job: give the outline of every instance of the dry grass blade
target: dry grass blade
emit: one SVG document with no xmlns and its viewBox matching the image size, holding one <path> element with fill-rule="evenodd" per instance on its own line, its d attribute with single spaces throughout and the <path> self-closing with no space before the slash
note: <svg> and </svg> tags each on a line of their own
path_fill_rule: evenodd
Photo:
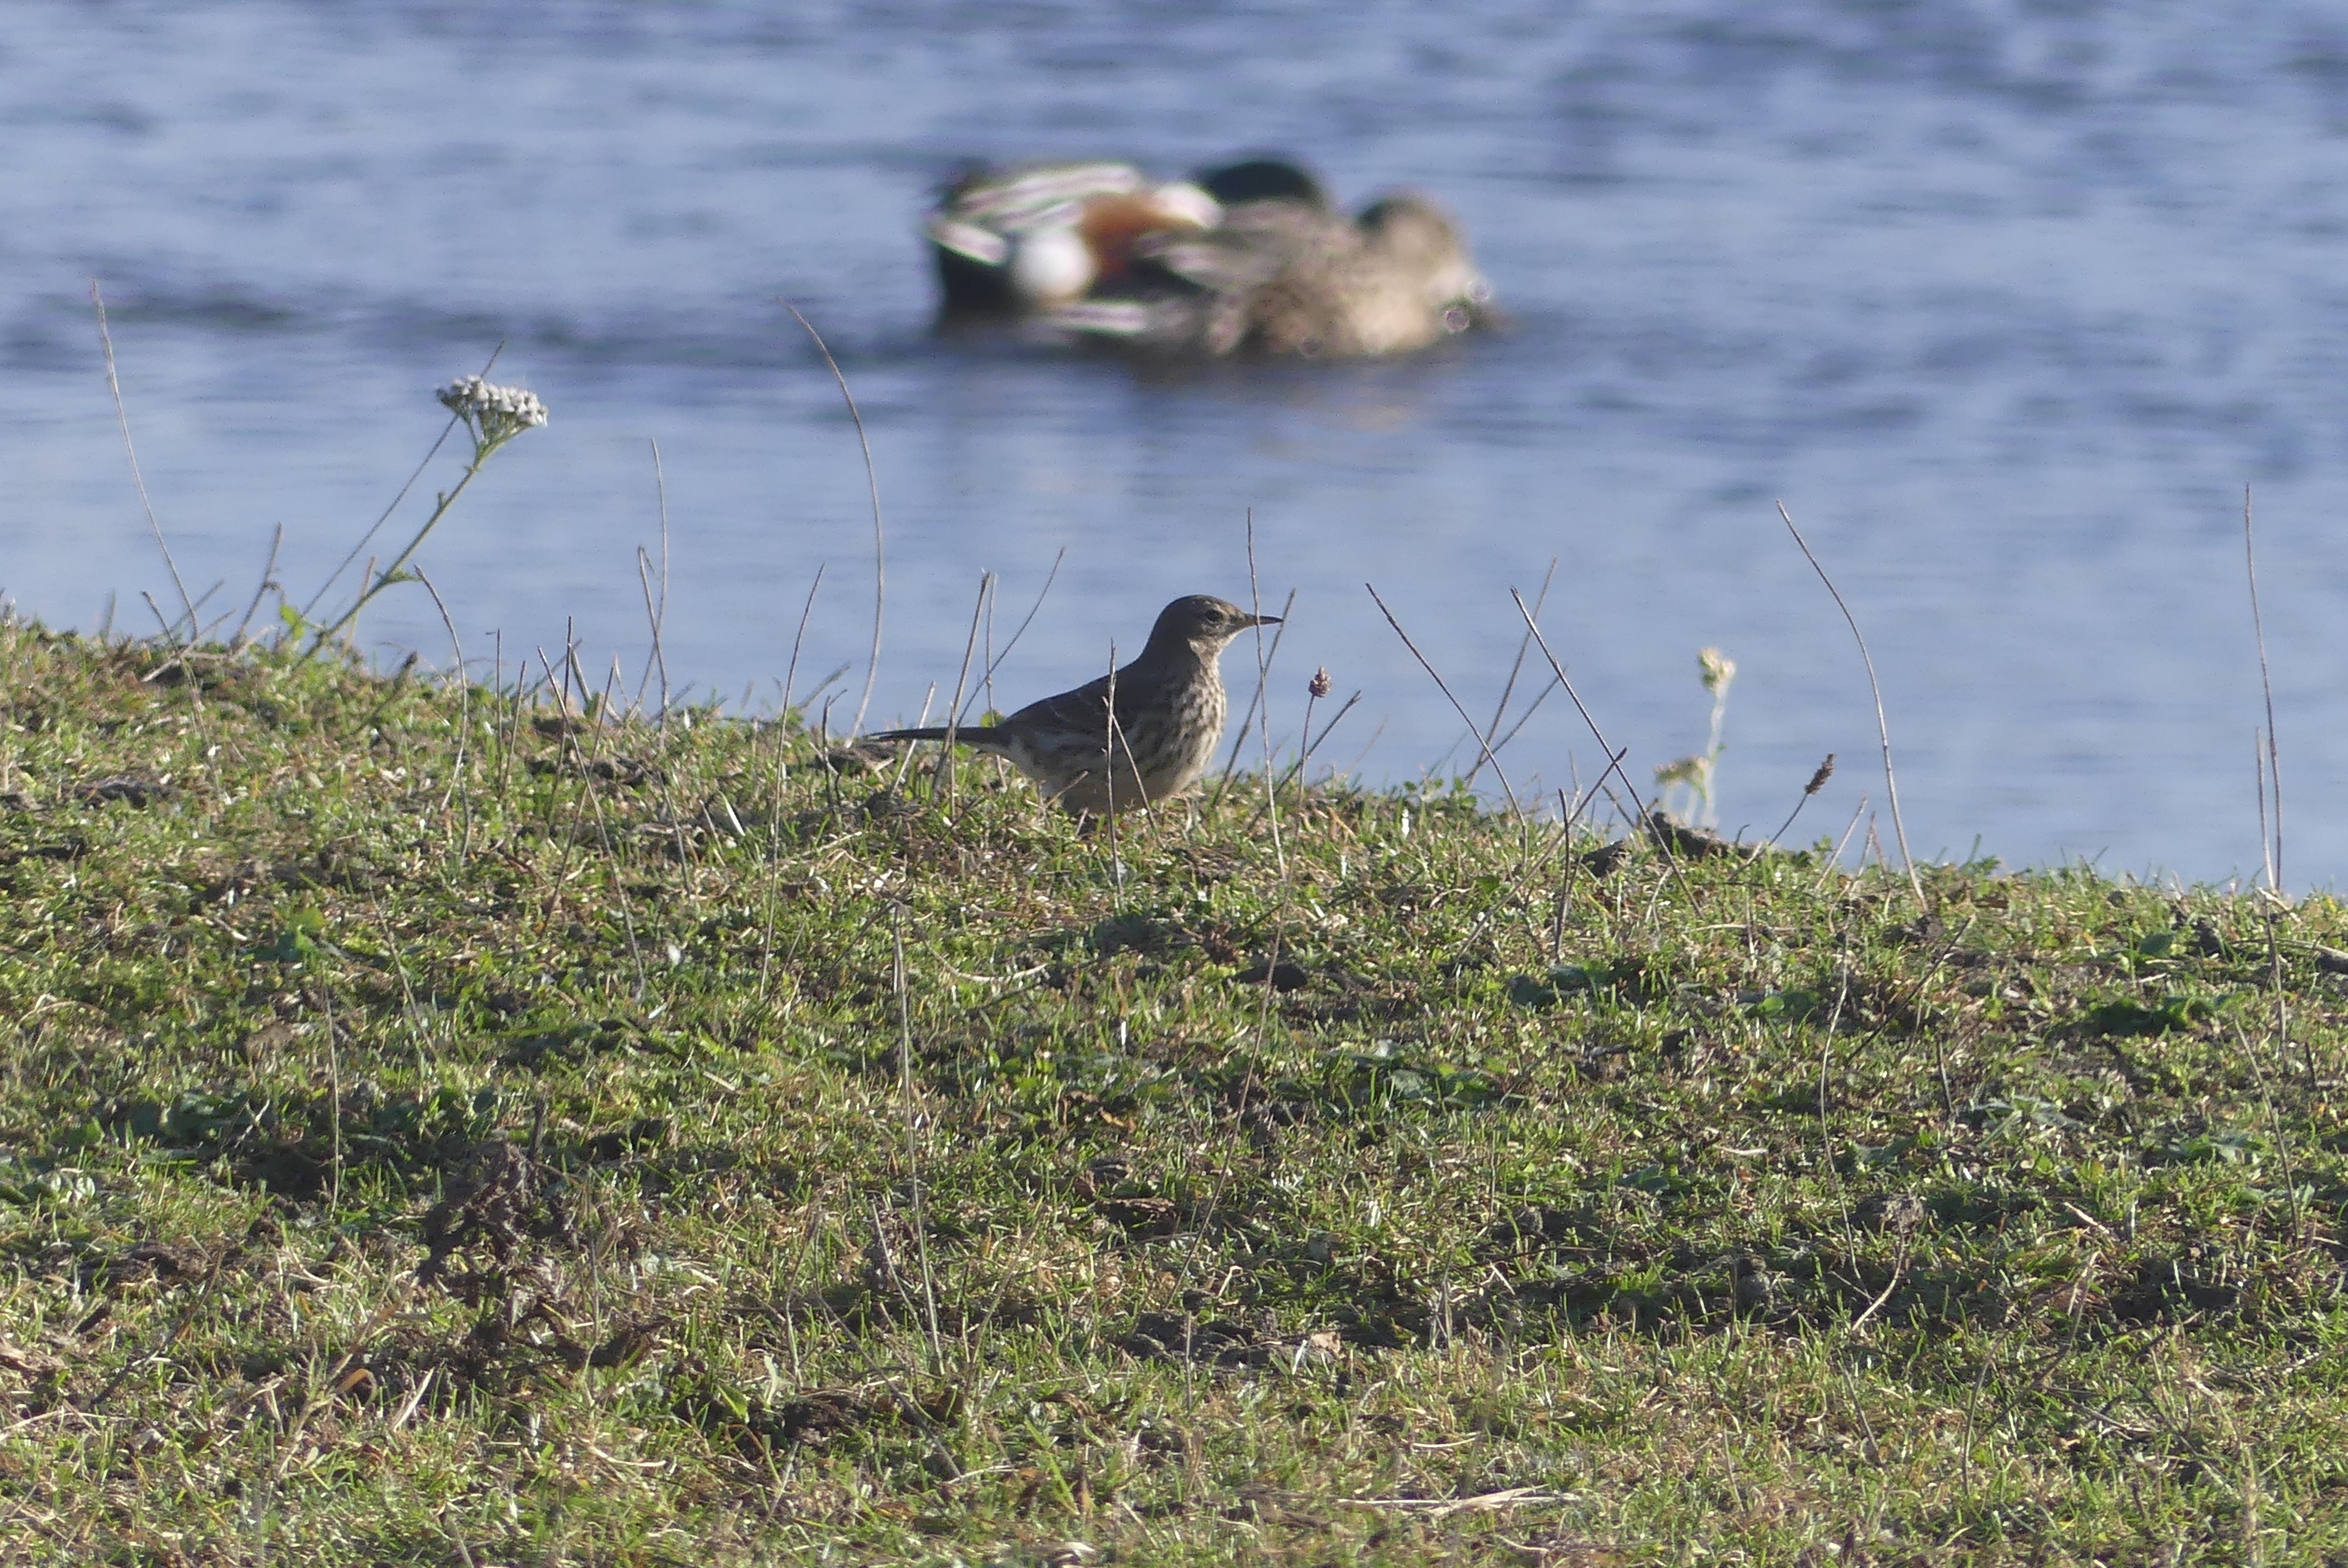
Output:
<svg viewBox="0 0 2348 1568">
<path fill-rule="evenodd" d="M 277 588 L 282 597 L 283 589 L 275 579 L 275 567 L 284 537 L 284 526 L 281 523 L 274 527 L 272 544 L 256 589 L 230 640 L 231 650 L 241 649 L 244 644 L 250 626 L 263 599 L 272 588 Z"/>
<path fill-rule="evenodd" d="M 1869 648 L 1846 601 L 1795 524 L 1783 502 L 1777 504 L 1778 512 L 1793 538 L 1841 612 L 1859 649 L 1870 689 L 1878 727 L 1889 804 L 1907 878 L 1921 908 L 1929 913 L 1931 907 L 1910 854 L 1899 799 L 1885 707 Z"/>
<path fill-rule="evenodd" d="M 1251 507 L 1247 511 L 1246 543 L 1251 594 L 1251 613 L 1257 618 L 1252 630 L 1258 665 L 1258 685 L 1251 707 L 1256 716 L 1263 760 L 1265 803 L 1276 862 L 1284 879 L 1286 873 L 1286 858 L 1277 804 L 1277 786 L 1269 733 L 1269 674 L 1272 658 L 1278 647 L 1277 635 L 1268 651 L 1262 631 L 1262 603 L 1258 573 Z M 1280 621 L 1282 634 L 1292 610 L 1294 596 L 1292 591 Z"/>
<path fill-rule="evenodd" d="M 855 428 L 865 466 L 873 522 L 876 575 L 873 630 L 866 680 L 850 733 L 861 733 L 877 676 L 877 668 L 881 648 L 885 599 L 885 547 L 881 507 L 877 486 L 877 473 L 864 422 L 843 373 L 820 333 L 788 300 L 777 299 L 808 333 L 833 375 Z"/>
<path fill-rule="evenodd" d="M 2266 723 L 2263 752 L 2257 752 L 2253 762 L 2263 761 L 2263 769 L 2253 767 L 2260 778 L 2259 794 L 2262 858 L 2270 904 L 2263 913 L 2269 955 L 2269 981 L 2274 1013 L 2278 1051 L 2287 1059 L 2291 1041 L 2290 1018 L 2285 999 L 2276 926 L 2283 893 L 2283 806 L 2271 681 L 2263 628 L 2255 561 L 2251 490 L 2244 487 L 2243 520 L 2246 573 L 2258 655 Z M 2317 1079 L 2312 1044 L 2307 1047 L 2303 1067 L 2310 1085 Z"/>
<path fill-rule="evenodd" d="M 640 708 L 646 688 L 656 671 L 659 682 L 659 709 L 664 723 L 670 703 L 670 682 L 665 662 L 664 632 L 671 577 L 669 515 L 664 468 L 657 439 L 649 441 L 655 481 L 660 544 L 657 599 L 653 589 L 644 551 L 638 549 L 639 583 L 644 592 L 651 641 L 645 671 L 638 684 L 636 702 Z"/>
<path fill-rule="evenodd" d="M 1636 812 L 1636 822 L 1643 823 L 1649 817 L 1649 808 L 1621 764 L 1629 750 L 1613 748 L 1569 678 L 1562 664 L 1547 643 L 1533 613 L 1517 591 L 1511 588 L 1510 595 L 1528 628 L 1529 632 L 1550 665 L 1558 684 L 1565 691 L 1609 762 L 1592 786 L 1592 794 L 1603 788 L 1609 773 L 1620 780 Z"/>
<path fill-rule="evenodd" d="M 954 690 L 945 717 L 946 737 L 936 764 L 935 776 L 942 781 L 951 776 L 956 733 L 961 725 L 964 694 L 973 660 L 977 653 L 981 627 L 991 605 L 995 581 L 994 573 L 987 571 L 982 573 L 962 662 L 959 668 Z"/>
<path fill-rule="evenodd" d="M 116 358 L 99 283 L 94 277 L 90 283 L 90 293 L 101 338 L 108 383 L 132 477 L 153 538 L 162 556 L 183 608 L 190 640 L 195 638 L 198 614 L 165 538 L 139 466 L 117 371 Z"/>
<path fill-rule="evenodd" d="M 1482 734 L 1443 678 L 1415 643 L 1373 586 L 1365 582 L 1365 586 L 1391 627 L 1440 690 L 1478 743 L 1481 760 L 1490 764 L 1509 801 L 1513 815 L 1521 815 L 1521 809 L 1509 781 Z"/>
<path fill-rule="evenodd" d="M 2256 572 L 2251 490 L 2245 486 L 2242 512 L 2246 574 L 2265 713 L 2265 778 L 2260 792 L 2264 871 L 2269 889 L 2280 897 L 2282 891 L 2283 809 L 2272 687 Z"/>
<path fill-rule="evenodd" d="M 1467 1512 L 1495 1512 L 1509 1508 L 1564 1505 L 1581 1501 L 1575 1494 L 1547 1491 L 1536 1486 L 1520 1486 L 1490 1492 L 1455 1498 L 1427 1497 L 1348 1498 L 1340 1500 L 1345 1506 L 1413 1512 L 1437 1519 Z"/>
<path fill-rule="evenodd" d="M 1521 638 L 1491 722 L 1481 738 L 1482 753 L 1466 776 L 1465 783 L 1471 788 L 1483 767 L 1507 742 L 1495 743 L 1531 646 L 1529 633 Z M 1552 557 L 1533 606 L 1536 617 L 1543 606 L 1553 581 L 1558 560 Z M 1548 693 L 1546 688 L 1510 733 L 1509 739 L 1520 729 Z"/>
<path fill-rule="evenodd" d="M 976 691 L 972 694 L 974 702 L 981 693 L 991 692 L 994 675 L 1018 643 L 1040 610 L 1056 581 L 1057 573 L 1066 558 L 1066 551 L 1064 546 L 1056 555 L 1054 562 L 1029 610 L 1000 651 L 990 654 Z M 992 598 L 990 598 L 988 622 L 990 639 L 992 632 Z"/>
</svg>

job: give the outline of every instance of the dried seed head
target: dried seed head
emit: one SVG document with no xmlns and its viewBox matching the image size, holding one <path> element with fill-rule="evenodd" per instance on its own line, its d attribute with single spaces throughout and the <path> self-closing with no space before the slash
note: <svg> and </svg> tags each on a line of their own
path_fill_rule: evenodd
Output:
<svg viewBox="0 0 2348 1568">
<path fill-rule="evenodd" d="M 1696 786 L 1709 774 L 1710 760 L 1699 754 L 1680 758 L 1653 769 L 1656 784 L 1665 787 L 1679 784 Z"/>
<path fill-rule="evenodd" d="M 1332 678 L 1325 667 L 1318 667 L 1308 683 L 1309 693 L 1315 700 L 1328 697 L 1332 688 Z"/>
<path fill-rule="evenodd" d="M 1820 791 L 1832 776 L 1836 761 L 1836 754 L 1830 753 L 1818 766 L 1808 782 L 1804 791 L 1804 798 L 1814 795 Z"/>
<path fill-rule="evenodd" d="M 1704 687 L 1709 692 L 1716 695 L 1724 692 L 1734 680 L 1737 670 L 1735 662 L 1715 647 L 1705 647 L 1699 651 L 1699 661 Z"/>
</svg>

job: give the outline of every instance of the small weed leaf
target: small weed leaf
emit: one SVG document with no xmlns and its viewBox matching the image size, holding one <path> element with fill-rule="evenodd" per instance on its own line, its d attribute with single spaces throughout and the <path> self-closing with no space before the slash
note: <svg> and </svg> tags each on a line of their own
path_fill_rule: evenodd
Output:
<svg viewBox="0 0 2348 1568">
<path fill-rule="evenodd" d="M 1591 991 L 1611 979 L 1611 973 L 1605 967 L 1573 964 L 1554 966 L 1544 976 L 1520 975 L 1509 979 L 1508 992 L 1510 1000 L 1519 1006 L 1539 1010 L 1557 1007 L 1569 997 Z"/>
<path fill-rule="evenodd" d="M 2252 1165 L 2259 1162 L 2265 1148 L 2265 1141 L 2254 1133 L 2240 1130 L 2212 1129 L 2169 1140 L 2162 1146 L 2159 1157 L 2164 1164 Z"/>
<path fill-rule="evenodd" d="M 1805 989 L 1793 989 L 1766 993 L 1744 1002 L 1748 1011 L 1756 1018 L 1792 1022 L 1805 1021 L 1820 1009 L 1821 1002 L 1818 993 Z"/>
<path fill-rule="evenodd" d="M 40 1168 L 10 1161 L 0 1161 L 0 1202 L 28 1209 L 52 1200 L 77 1202 L 97 1197 L 98 1183 L 86 1172 L 72 1168 Z"/>
<path fill-rule="evenodd" d="M 323 951 L 324 917 L 314 907 L 304 906 L 287 915 L 274 940 L 256 953 L 256 958 L 260 961 L 293 966 L 304 964 Z"/>
<path fill-rule="evenodd" d="M 2205 998 L 2171 994 L 2151 1005 L 2132 999 L 2113 999 L 2092 1008 L 2079 1019 L 2078 1029 L 2084 1034 L 2113 1036 L 2143 1036 L 2186 1030 L 2217 1015 L 2218 1006 Z"/>
<path fill-rule="evenodd" d="M 1673 1198 L 1695 1190 L 1697 1184 L 1683 1176 L 1676 1168 L 1659 1164 L 1648 1164 L 1625 1172 L 1616 1178 L 1616 1185 L 1662 1199 Z"/>
<path fill-rule="evenodd" d="M 190 1092 L 167 1104 L 152 1100 L 134 1101 L 118 1107 L 109 1119 L 128 1137 L 183 1148 L 217 1146 L 258 1129 L 265 1111 L 243 1093 Z"/>
<path fill-rule="evenodd" d="M 1417 1103 L 1442 1109 L 1478 1109 L 1496 1104 L 1502 1097 L 1499 1085 L 1486 1073 L 1435 1061 L 1409 1060 L 1395 1042 L 1382 1041 L 1366 1051 L 1342 1051 L 1334 1057 L 1341 1099 L 1354 1106 L 1390 1102 Z"/>
</svg>

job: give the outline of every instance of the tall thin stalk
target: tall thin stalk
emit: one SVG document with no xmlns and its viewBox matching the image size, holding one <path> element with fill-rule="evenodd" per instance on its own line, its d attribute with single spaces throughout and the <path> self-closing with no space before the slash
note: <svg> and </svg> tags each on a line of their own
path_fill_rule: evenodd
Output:
<svg viewBox="0 0 2348 1568">
<path fill-rule="evenodd" d="M 850 730 L 860 734 L 877 677 L 878 661 L 881 651 L 885 597 L 885 546 L 881 507 L 877 486 L 877 473 L 864 421 L 839 366 L 819 330 L 788 300 L 778 300 L 814 343 L 834 377 L 857 433 L 866 470 L 872 515 L 875 552 L 875 602 L 872 636 L 866 681 Z"/>
<path fill-rule="evenodd" d="M 1921 909 L 1929 914 L 1931 909 L 1910 854 L 1899 799 L 1884 703 L 1869 648 L 1847 603 L 1794 523 L 1782 501 L 1776 507 L 1790 534 L 1841 612 L 1859 649 L 1872 696 L 1879 732 L 1888 799 L 1904 868 Z"/>
<path fill-rule="evenodd" d="M 108 388 L 114 404 L 130 471 L 153 537 L 163 558 L 183 609 L 189 638 L 192 642 L 197 633 L 197 612 L 164 536 L 138 464 L 117 370 L 116 359 L 99 284 L 93 277 L 90 291 L 102 344 Z"/>
<path fill-rule="evenodd" d="M 437 395 L 438 399 L 471 434 L 474 452 L 456 487 L 439 495 L 433 511 L 398 553 L 378 571 L 371 565 L 357 597 L 334 621 L 316 631 L 302 657 L 312 658 L 336 639 L 355 620 L 367 602 L 386 589 L 407 579 L 405 568 L 492 456 L 522 431 L 547 424 L 547 412 L 538 397 L 527 389 L 489 385 L 479 374 L 460 379 Z"/>
</svg>

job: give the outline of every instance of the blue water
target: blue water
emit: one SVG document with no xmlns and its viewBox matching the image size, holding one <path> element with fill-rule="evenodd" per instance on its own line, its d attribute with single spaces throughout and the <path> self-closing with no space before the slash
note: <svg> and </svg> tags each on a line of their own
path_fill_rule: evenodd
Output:
<svg viewBox="0 0 2348 1568">
<path fill-rule="evenodd" d="M 304 598 L 396 491 L 441 428 L 430 390 L 505 345 L 495 377 L 537 389 L 553 419 L 501 454 L 422 557 L 473 660 L 580 641 L 639 677 L 646 637 L 634 551 L 657 543 L 656 439 L 672 525 L 667 666 L 675 683 L 770 706 L 817 567 L 824 567 L 798 683 L 848 664 L 833 723 L 854 712 L 870 633 L 873 557 L 860 457 L 830 378 L 775 300 L 787 294 L 830 337 L 869 422 L 887 521 L 887 618 L 871 718 L 909 721 L 956 675 L 982 572 L 1001 573 L 1000 642 L 1065 548 L 1059 581 L 997 679 L 1004 705 L 1092 675 L 1178 591 L 1249 592 L 1248 509 L 1263 595 L 1297 603 L 1273 681 L 1274 736 L 1293 735 L 1314 665 L 1364 697 L 1320 756 L 1378 781 L 1466 763 L 1460 723 L 1363 591 L 1372 581 L 1479 719 L 1496 701 L 1521 630 L 1507 595 L 1559 566 L 1544 623 L 1634 775 L 1700 744 L 1709 712 L 1694 656 L 1710 643 L 1738 661 L 1718 785 L 1722 824 L 1774 826 L 1826 751 L 1843 764 L 1802 829 L 1835 833 L 1882 792 L 1868 688 L 1848 630 L 1775 516 L 1782 497 L 1835 576 L 1874 648 L 1916 849 L 2222 880 L 2258 864 L 2250 737 L 2263 721 L 2241 561 L 2241 495 L 2253 487 L 2283 765 L 2291 883 L 2348 877 L 2348 736 L 2340 617 L 2348 569 L 2348 14 L 2319 6 L 1729 3 L 1492 7 L 836 5 L 780 20 L 744 5 L 10 4 L 1 23 L 0 587 L 52 623 L 139 628 L 171 593 L 125 464 L 87 295 L 104 286 L 138 454 L 163 528 L 194 590 L 241 602 L 282 522 L 284 581 Z M 1456 209 L 1516 326 L 1407 363 L 1140 374 L 1113 361 L 933 339 L 914 220 L 935 179 L 961 156 L 1135 155 L 1168 170 L 1258 147 L 1305 157 L 1349 200 L 1409 182 Z M 1569 706 L 1552 701 L 1500 759 L 1520 795 L 1591 777 L 1599 750 Z M 391 593 L 362 626 L 371 654 L 454 657 L 428 598 Z M 386 532 L 412 529 L 446 462 Z"/>
</svg>

